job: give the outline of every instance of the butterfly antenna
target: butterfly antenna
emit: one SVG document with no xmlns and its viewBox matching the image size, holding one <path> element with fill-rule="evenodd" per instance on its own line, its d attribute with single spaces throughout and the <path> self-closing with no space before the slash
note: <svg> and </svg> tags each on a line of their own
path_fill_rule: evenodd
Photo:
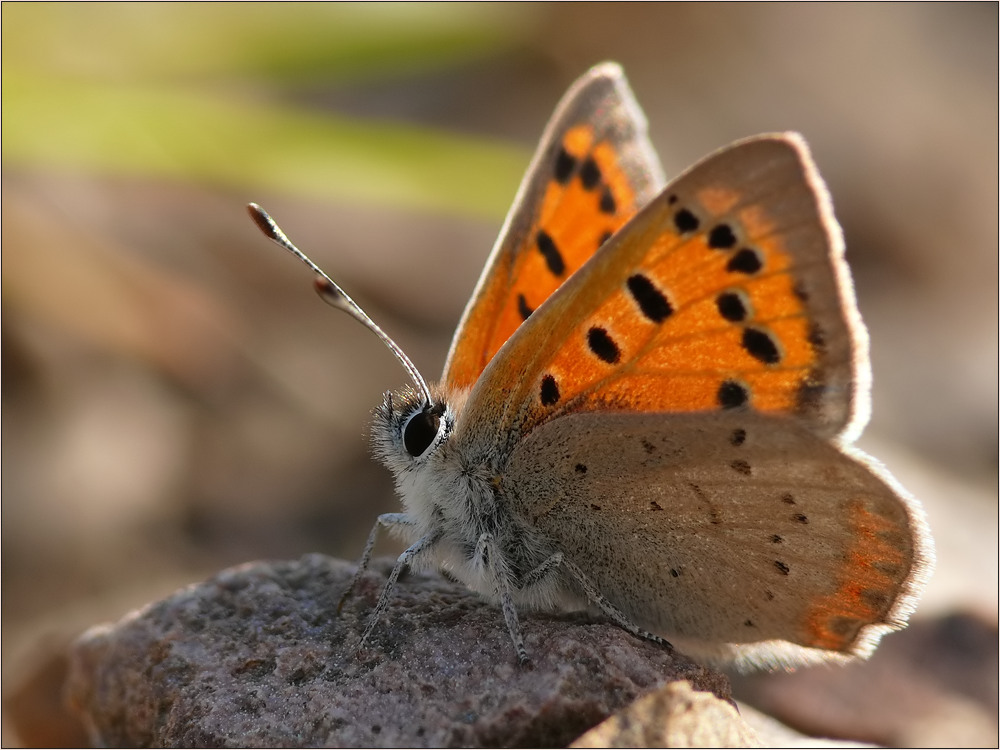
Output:
<svg viewBox="0 0 1000 750">
<path fill-rule="evenodd" d="M 427 383 L 412 362 L 398 345 L 353 301 L 350 296 L 317 265 L 293 244 L 265 210 L 255 203 L 249 203 L 248 212 L 255 223 L 265 236 L 295 256 L 312 270 L 317 276 L 315 288 L 320 297 L 330 305 L 349 314 L 378 336 L 393 353 L 403 366 L 414 383 L 421 392 L 427 405 L 433 403 Z"/>
</svg>

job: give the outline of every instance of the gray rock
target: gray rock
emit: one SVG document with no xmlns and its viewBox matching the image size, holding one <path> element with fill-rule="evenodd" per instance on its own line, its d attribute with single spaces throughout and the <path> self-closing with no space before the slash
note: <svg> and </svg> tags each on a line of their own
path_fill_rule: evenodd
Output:
<svg viewBox="0 0 1000 750">
<path fill-rule="evenodd" d="M 68 691 L 71 704 L 82 717 L 96 743 L 106 746 L 563 746 L 642 695 L 674 680 L 687 680 L 695 688 L 729 701 L 729 686 L 725 676 L 586 614 L 523 616 L 522 627 L 532 663 L 524 668 L 517 661 L 500 612 L 459 585 L 437 575 L 417 574 L 402 578 L 390 605 L 363 650 L 356 650 L 359 637 L 392 562 L 377 561 L 337 617 L 336 605 L 355 568 L 349 563 L 311 554 L 297 561 L 249 564 L 229 570 L 131 614 L 116 624 L 91 629 L 74 645 Z"/>
</svg>

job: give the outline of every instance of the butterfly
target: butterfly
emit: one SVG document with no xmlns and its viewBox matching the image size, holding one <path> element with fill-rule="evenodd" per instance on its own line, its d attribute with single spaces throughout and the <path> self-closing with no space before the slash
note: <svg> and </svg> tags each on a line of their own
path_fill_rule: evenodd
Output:
<svg viewBox="0 0 1000 750">
<path fill-rule="evenodd" d="M 312 267 L 320 295 L 370 328 L 392 349 L 414 383 L 386 394 L 372 415 L 373 453 L 392 471 L 404 511 L 381 515 L 369 536 L 347 597 L 367 566 L 380 528 L 408 540 L 368 620 L 362 644 L 375 628 L 402 570 L 439 565 L 500 608 L 517 657 L 527 662 L 521 612 L 589 606 L 632 633 L 705 658 L 748 666 L 771 666 L 869 654 L 884 633 L 905 626 L 932 565 L 932 544 L 920 506 L 880 465 L 851 446 L 869 417 L 867 344 L 830 199 L 802 137 L 789 133 L 753 137 L 718 151 L 666 185 L 646 131 L 646 121 L 617 63 L 594 67 L 570 88 L 551 119 L 454 337 L 440 382 L 429 386 L 400 348 L 253 203 L 249 211 L 262 232 Z"/>
</svg>

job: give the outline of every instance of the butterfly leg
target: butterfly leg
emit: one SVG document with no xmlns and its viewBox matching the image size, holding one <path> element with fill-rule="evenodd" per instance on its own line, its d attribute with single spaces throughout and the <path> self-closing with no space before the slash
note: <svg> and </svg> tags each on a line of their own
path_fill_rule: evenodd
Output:
<svg viewBox="0 0 1000 750">
<path fill-rule="evenodd" d="M 519 663 L 525 665 L 530 662 L 524 643 L 520 628 L 516 607 L 509 586 L 497 586 L 497 593 L 500 600 L 501 608 L 507 627 L 517 654 Z"/>
<path fill-rule="evenodd" d="M 638 627 L 629 618 L 601 593 L 579 568 L 568 560 L 563 559 L 561 563 L 583 589 L 588 599 L 594 604 L 600 608 L 603 613 L 618 625 L 635 636 L 655 643 L 673 650 L 672 644 L 663 638 Z"/>
<path fill-rule="evenodd" d="M 557 551 L 524 576 L 520 584 L 519 588 L 524 589 L 530 588 L 538 584 L 545 579 L 557 568 L 563 563 L 563 553 Z"/>
<path fill-rule="evenodd" d="M 500 603 L 502 613 L 519 660 L 522 665 L 527 664 L 529 660 L 520 627 L 519 620 L 511 589 L 510 576 L 495 547 L 493 535 L 485 531 L 479 536 L 473 555 L 474 564 L 486 570 L 495 583 L 494 592 Z"/>
<path fill-rule="evenodd" d="M 409 567 L 414 559 L 436 544 L 440 538 L 440 532 L 423 537 L 409 547 L 399 556 L 377 601 L 375 607 L 369 617 L 365 628 L 360 639 L 359 648 L 362 647 L 373 630 L 380 616 L 386 608 L 398 579 L 403 570 Z M 390 515 L 402 515 L 400 514 L 386 514 Z M 380 522 L 384 516 L 380 516 Z"/>
<path fill-rule="evenodd" d="M 380 528 L 389 528 L 395 526 L 412 526 L 412 521 L 405 513 L 387 513 L 379 516 L 368 537 L 355 573 L 348 586 L 341 596 L 337 608 L 337 613 L 340 613 L 346 601 L 350 596 L 361 577 L 368 567 Z"/>
</svg>

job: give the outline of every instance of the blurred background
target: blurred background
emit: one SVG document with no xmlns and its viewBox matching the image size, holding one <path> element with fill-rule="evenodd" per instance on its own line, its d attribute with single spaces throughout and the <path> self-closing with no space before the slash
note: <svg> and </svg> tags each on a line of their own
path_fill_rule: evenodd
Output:
<svg viewBox="0 0 1000 750">
<path fill-rule="evenodd" d="M 860 445 L 880 458 L 925 505 L 940 560 L 916 621 L 960 615 L 995 634 L 997 615 L 997 359 L 997 6 L 993 4 L 358 4 L 4 4 L 2 8 L 2 357 L 2 534 L 4 745 L 53 742 L 61 649 L 75 634 L 239 562 L 320 552 L 355 560 L 377 514 L 398 509 L 388 474 L 368 457 L 365 425 L 382 392 L 405 382 L 404 372 L 374 337 L 315 298 L 309 272 L 261 237 L 243 208 L 255 200 L 394 337 L 429 378 L 438 376 L 452 334 L 548 117 L 567 86 L 593 64 L 609 58 L 623 63 L 669 177 L 734 139 L 768 131 L 803 132 L 833 195 L 872 343 L 874 418 Z M 978 727 L 996 736 L 996 659 L 991 682 L 958 709 L 993 705 Z"/>
</svg>

